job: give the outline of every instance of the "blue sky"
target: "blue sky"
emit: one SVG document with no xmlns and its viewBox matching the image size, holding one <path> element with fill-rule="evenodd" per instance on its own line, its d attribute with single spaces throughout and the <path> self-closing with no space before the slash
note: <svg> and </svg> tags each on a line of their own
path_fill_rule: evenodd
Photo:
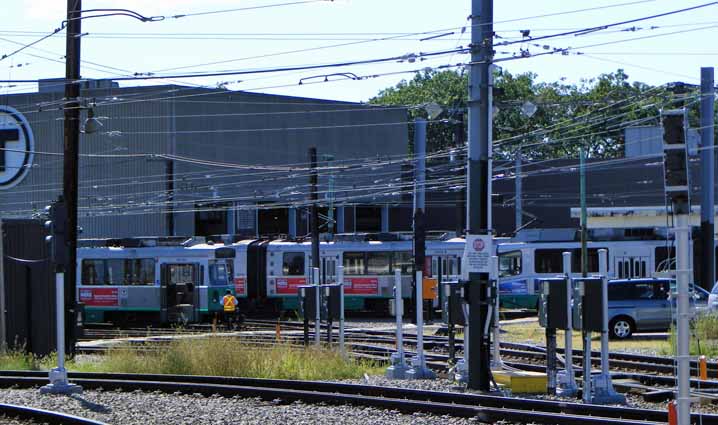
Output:
<svg viewBox="0 0 718 425">
<path fill-rule="evenodd" d="M 124 7 L 146 15 L 162 15 L 170 17 L 161 22 L 145 23 L 121 16 L 83 20 L 83 77 L 101 78 L 138 73 L 181 73 L 255 69 L 340 62 L 445 50 L 467 45 L 470 28 L 462 35 L 470 10 L 470 0 L 350 0 L 318 1 L 277 7 L 177 18 L 172 15 L 287 3 L 293 0 L 197 0 L 83 0 L 83 9 Z M 534 71 L 541 80 L 575 82 L 623 67 L 631 79 L 656 84 L 680 80 L 697 84 L 701 66 L 718 66 L 718 5 L 690 12 L 619 27 L 615 29 L 541 41 L 552 48 L 574 48 L 571 55 L 549 55 L 499 63 L 511 73 Z M 231 89 L 363 102 L 383 88 L 412 77 L 411 70 L 467 62 L 468 55 L 443 55 L 426 61 L 363 65 L 332 69 L 259 75 L 175 79 L 171 82 L 214 86 L 220 83 Z M 495 30 L 505 40 L 521 39 L 520 30 L 530 29 L 533 36 L 611 23 L 697 5 L 708 1 L 633 0 L 570 1 L 546 0 L 495 0 Z M 6 0 L 3 5 L 3 22 L 0 26 L 0 57 L 20 47 L 16 43 L 28 43 L 59 26 L 65 14 L 65 0 Z M 63 77 L 64 32 L 0 62 L 0 79 L 29 79 Z M 535 54 L 545 50 L 529 44 L 516 44 L 509 47 L 497 46 L 497 58 L 510 56 L 521 48 Z M 35 90 L 34 86 L 0 83 L 0 94 Z M 324 73 L 348 72 L 361 76 L 375 76 L 357 81 L 331 76 L 324 84 Z M 433 31 L 433 35 L 454 32 L 432 40 L 419 41 L 429 35 L 396 36 Z M 603 9 L 541 17 L 536 16 L 590 8 Z M 122 85 L 155 84 L 160 82 L 129 82 Z M 626 31 L 635 24 L 637 31 Z M 622 3 L 635 4 L 610 7 Z"/>
</svg>

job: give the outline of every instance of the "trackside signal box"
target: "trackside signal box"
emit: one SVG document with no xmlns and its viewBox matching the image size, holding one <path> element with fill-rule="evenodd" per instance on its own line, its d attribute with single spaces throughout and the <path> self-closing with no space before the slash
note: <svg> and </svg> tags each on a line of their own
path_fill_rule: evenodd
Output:
<svg viewBox="0 0 718 425">
<path fill-rule="evenodd" d="M 323 306 L 322 317 L 331 321 L 340 320 L 341 310 L 341 284 L 331 284 L 329 285 L 322 285 L 321 287 L 323 291 Z"/>
<path fill-rule="evenodd" d="M 539 280 L 540 295 L 539 304 L 539 325 L 545 328 L 558 329 L 566 330 L 568 328 L 570 309 L 568 303 L 568 294 L 569 284 L 568 279 L 562 278 L 557 278 L 553 279 L 545 279 Z"/>
<path fill-rule="evenodd" d="M 323 285 L 319 286 L 320 290 L 320 312 L 322 320 L 326 320 L 339 321 L 341 312 L 340 309 L 341 305 L 340 300 L 341 292 L 341 288 L 339 284 L 332 284 L 330 285 Z M 316 294 L 317 286 L 313 285 L 303 285 L 298 287 L 298 291 L 300 311 L 300 315 L 311 320 L 315 320 L 316 316 Z"/>
<path fill-rule="evenodd" d="M 573 283 L 573 328 L 590 332 L 601 332 L 603 327 L 603 286 L 604 280 L 600 278 L 574 278 Z"/>
<path fill-rule="evenodd" d="M 443 282 L 442 284 L 444 292 L 444 296 L 442 309 L 445 313 L 444 321 L 451 325 L 465 326 L 465 319 L 462 307 L 464 296 L 464 282 Z"/>
<path fill-rule="evenodd" d="M 316 318 L 316 294 L 317 286 L 313 285 L 303 285 L 298 287 L 299 304 L 300 308 L 300 314 L 303 318 L 313 320 Z"/>
</svg>

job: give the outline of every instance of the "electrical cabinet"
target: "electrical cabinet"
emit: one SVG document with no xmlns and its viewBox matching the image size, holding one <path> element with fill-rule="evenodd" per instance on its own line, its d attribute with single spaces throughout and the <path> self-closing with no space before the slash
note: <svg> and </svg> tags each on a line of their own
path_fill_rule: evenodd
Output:
<svg viewBox="0 0 718 425">
<path fill-rule="evenodd" d="M 324 298 L 322 303 L 323 305 L 322 318 L 333 321 L 337 321 L 340 319 L 341 311 L 341 284 L 322 285 Z"/>
<path fill-rule="evenodd" d="M 557 278 L 553 279 L 544 279 L 539 281 L 540 294 L 539 305 L 539 325 L 545 328 L 558 329 L 567 330 L 569 323 L 569 314 L 571 314 L 568 301 L 568 293 L 569 285 L 567 279 Z"/>
<path fill-rule="evenodd" d="M 465 319 L 462 307 L 464 303 L 464 282 L 442 282 L 444 292 L 443 307 L 445 314 L 444 320 L 447 324 L 465 326 Z"/>
<path fill-rule="evenodd" d="M 601 278 L 578 278 L 573 280 L 573 328 L 590 332 L 601 332 L 603 327 L 604 309 L 603 290 L 604 280 Z"/>
<path fill-rule="evenodd" d="M 317 309 L 316 296 L 317 286 L 313 285 L 303 285 L 298 287 L 298 294 L 299 300 L 300 314 L 304 319 L 314 320 L 316 317 L 316 307 Z"/>
</svg>

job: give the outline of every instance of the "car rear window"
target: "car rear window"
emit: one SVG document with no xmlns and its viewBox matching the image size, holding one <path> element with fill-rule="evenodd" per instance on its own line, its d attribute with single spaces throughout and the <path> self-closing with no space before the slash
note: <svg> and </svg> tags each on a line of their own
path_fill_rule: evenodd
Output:
<svg viewBox="0 0 718 425">
<path fill-rule="evenodd" d="M 614 282 L 609 284 L 608 289 L 608 296 L 609 300 L 641 300 L 639 299 L 647 300 L 666 299 L 668 296 L 668 290 L 669 286 L 667 281 L 635 281 L 631 282 Z"/>
</svg>

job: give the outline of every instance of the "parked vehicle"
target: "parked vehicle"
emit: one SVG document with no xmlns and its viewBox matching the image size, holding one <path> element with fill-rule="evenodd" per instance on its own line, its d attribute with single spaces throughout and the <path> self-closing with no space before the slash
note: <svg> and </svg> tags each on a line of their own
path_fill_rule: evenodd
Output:
<svg viewBox="0 0 718 425">
<path fill-rule="evenodd" d="M 708 305 L 708 311 L 714 312 L 718 312 L 718 282 L 716 282 L 716 283 L 713 287 L 709 295 L 707 303 Z"/>
<path fill-rule="evenodd" d="M 608 303 L 609 333 L 612 338 L 621 339 L 629 338 L 636 331 L 665 331 L 669 329 L 675 318 L 676 305 L 675 300 L 675 280 L 669 279 L 647 278 L 649 279 L 622 279 L 609 281 L 608 292 L 609 299 Z M 705 310 L 708 303 L 708 292 L 696 285 L 690 283 L 690 303 L 694 312 Z"/>
</svg>

